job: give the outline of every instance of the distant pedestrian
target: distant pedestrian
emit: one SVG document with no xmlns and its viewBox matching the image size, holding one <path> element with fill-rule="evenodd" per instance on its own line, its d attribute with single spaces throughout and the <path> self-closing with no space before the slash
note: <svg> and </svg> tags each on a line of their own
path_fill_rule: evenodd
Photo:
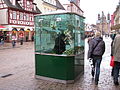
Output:
<svg viewBox="0 0 120 90">
<path fill-rule="evenodd" d="M 34 41 L 34 35 L 32 35 L 31 40 Z"/>
<path fill-rule="evenodd" d="M 114 39 L 116 35 L 116 33 L 111 33 L 113 34 L 110 34 L 111 39 L 114 40 Z"/>
<path fill-rule="evenodd" d="M 112 50 L 113 42 L 115 38 L 116 34 L 115 33 L 111 35 L 112 42 L 111 43 L 111 58 L 113 55 Z M 114 65 L 112 68 L 111 76 L 113 76 L 114 72 Z"/>
<path fill-rule="evenodd" d="M 19 36 L 20 41 L 20 45 L 23 45 L 23 40 L 24 36 L 23 33 L 20 33 Z"/>
<path fill-rule="evenodd" d="M 26 36 L 26 42 L 28 42 L 28 36 Z"/>
<path fill-rule="evenodd" d="M 14 48 L 16 45 L 16 41 L 17 39 L 15 35 L 13 35 L 12 38 L 12 47 Z"/>
<path fill-rule="evenodd" d="M 1 34 L 0 39 L 0 45 L 4 45 L 4 38 Z"/>
<path fill-rule="evenodd" d="M 120 31 L 119 31 L 115 38 L 113 42 L 112 49 L 112 53 L 114 57 L 114 72 L 113 70 L 114 74 L 113 72 L 114 79 L 114 83 L 115 85 L 119 85 L 118 80 L 120 67 Z"/>
<path fill-rule="evenodd" d="M 88 59 L 91 59 L 92 58 L 93 63 L 93 67 L 91 72 L 93 77 L 95 76 L 95 84 L 98 85 L 99 78 L 100 72 L 100 66 L 102 59 L 102 57 L 105 51 L 105 41 L 104 43 L 102 36 L 101 38 L 101 33 L 100 32 L 96 32 L 95 35 L 95 37 L 91 40 L 89 42 Z"/>
</svg>

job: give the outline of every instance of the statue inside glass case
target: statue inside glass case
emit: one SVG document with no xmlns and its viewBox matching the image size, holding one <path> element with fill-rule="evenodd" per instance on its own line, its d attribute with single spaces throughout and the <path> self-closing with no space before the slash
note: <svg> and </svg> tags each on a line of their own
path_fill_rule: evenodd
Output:
<svg viewBox="0 0 120 90">
<path fill-rule="evenodd" d="M 63 54 L 63 53 L 66 49 L 66 45 L 65 41 L 64 41 L 66 36 L 65 35 L 63 32 L 62 34 L 58 35 L 58 36 L 55 40 L 55 44 L 54 49 L 53 49 L 56 54 Z"/>
</svg>

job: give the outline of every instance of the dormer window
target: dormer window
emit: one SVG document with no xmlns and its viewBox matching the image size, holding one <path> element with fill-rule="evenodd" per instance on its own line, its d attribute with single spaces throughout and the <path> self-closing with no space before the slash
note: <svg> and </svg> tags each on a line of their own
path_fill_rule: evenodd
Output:
<svg viewBox="0 0 120 90">
<path fill-rule="evenodd" d="M 34 8 L 35 11 L 36 9 L 36 5 L 38 4 L 34 3 L 33 2 Z"/>
<path fill-rule="evenodd" d="M 56 5 L 56 0 L 42 0 L 53 5 Z"/>
<path fill-rule="evenodd" d="M 23 6 L 23 0 L 17 2 L 19 3 L 22 8 Z"/>
<path fill-rule="evenodd" d="M 16 5 L 16 0 L 10 0 L 10 2 L 14 5 Z"/>
<path fill-rule="evenodd" d="M 13 5 L 13 0 L 11 0 L 10 1 Z"/>
</svg>

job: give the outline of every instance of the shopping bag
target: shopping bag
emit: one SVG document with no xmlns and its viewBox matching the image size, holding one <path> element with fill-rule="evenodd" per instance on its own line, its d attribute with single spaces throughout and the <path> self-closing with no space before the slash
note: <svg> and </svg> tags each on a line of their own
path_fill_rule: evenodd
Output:
<svg viewBox="0 0 120 90">
<path fill-rule="evenodd" d="M 93 59 L 91 58 L 89 58 L 89 62 L 91 67 L 93 67 Z"/>
<path fill-rule="evenodd" d="M 111 56 L 110 66 L 114 67 L 114 56 Z"/>
</svg>

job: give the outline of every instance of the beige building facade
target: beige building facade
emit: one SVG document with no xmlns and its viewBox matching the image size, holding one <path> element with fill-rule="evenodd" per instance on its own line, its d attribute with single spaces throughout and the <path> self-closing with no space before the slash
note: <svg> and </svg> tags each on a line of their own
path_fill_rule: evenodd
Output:
<svg viewBox="0 0 120 90">
<path fill-rule="evenodd" d="M 116 9 L 114 13 L 114 23 L 115 25 L 120 24 L 120 2 Z"/>
<path fill-rule="evenodd" d="M 68 0 L 71 2 L 64 4 L 63 5 L 65 9 L 66 10 L 71 12 L 76 13 L 82 16 L 83 16 L 84 12 L 81 10 L 80 5 L 80 0 L 76 0 L 72 1 L 74 0 Z"/>
<path fill-rule="evenodd" d="M 0 16 L 1 16 L 0 20 L 0 24 L 6 28 L 5 30 L 0 29 L 0 36 L 3 36 L 4 37 L 4 41 L 9 42 L 10 42 L 13 35 L 16 36 L 16 37 L 19 42 L 19 35 L 21 32 L 24 36 L 24 41 L 31 41 L 34 34 L 34 15 L 39 14 L 42 12 L 37 8 L 35 3 L 33 3 L 33 0 L 0 0 Z"/>
<path fill-rule="evenodd" d="M 64 8 L 58 0 L 34 0 L 34 1 L 37 5 L 37 6 L 41 11 L 43 13 L 55 11 L 60 10 L 64 10 Z"/>
</svg>

